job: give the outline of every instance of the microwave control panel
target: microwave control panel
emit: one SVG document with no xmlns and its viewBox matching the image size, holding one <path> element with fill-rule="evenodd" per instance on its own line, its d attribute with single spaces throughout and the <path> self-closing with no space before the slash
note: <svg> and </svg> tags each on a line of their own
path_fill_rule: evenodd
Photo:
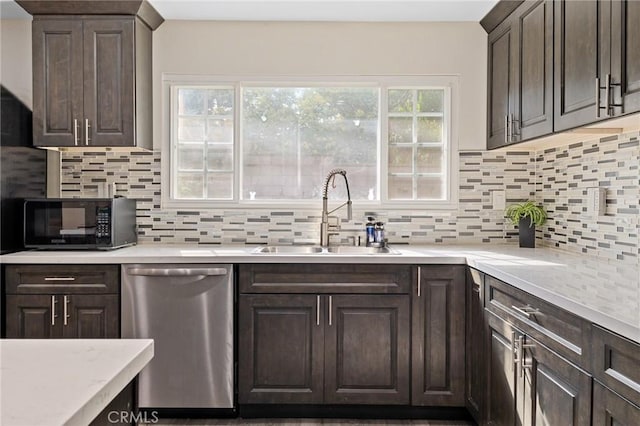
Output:
<svg viewBox="0 0 640 426">
<path fill-rule="evenodd" d="M 106 238 L 110 237 L 111 231 L 111 212 L 109 207 L 98 207 L 96 213 L 96 238 Z"/>
</svg>

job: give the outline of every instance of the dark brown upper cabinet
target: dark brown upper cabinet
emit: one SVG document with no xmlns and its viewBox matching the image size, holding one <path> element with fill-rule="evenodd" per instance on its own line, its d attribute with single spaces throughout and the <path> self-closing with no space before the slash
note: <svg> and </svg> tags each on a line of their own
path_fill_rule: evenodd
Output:
<svg viewBox="0 0 640 426">
<path fill-rule="evenodd" d="M 489 149 L 496 148 L 546 135 L 553 131 L 553 3 L 549 0 L 537 0 L 523 3 L 517 8 L 489 34 L 488 53 L 488 131 L 487 144 Z"/>
<path fill-rule="evenodd" d="M 637 24 L 640 20 L 640 4 L 634 1 L 622 0 L 601 0 L 588 2 L 557 1 L 555 8 L 556 17 L 555 36 L 555 88 L 558 95 L 555 99 L 555 131 L 560 131 L 631 113 L 640 111 L 640 30 Z"/>
<path fill-rule="evenodd" d="M 131 16 L 118 17 L 98 16 L 89 18 L 63 15 L 51 16 L 34 16 L 33 25 L 33 111 L 34 145 L 42 147 L 136 147 L 148 149 L 152 147 L 151 68 L 151 29 L 138 18 Z"/>
</svg>

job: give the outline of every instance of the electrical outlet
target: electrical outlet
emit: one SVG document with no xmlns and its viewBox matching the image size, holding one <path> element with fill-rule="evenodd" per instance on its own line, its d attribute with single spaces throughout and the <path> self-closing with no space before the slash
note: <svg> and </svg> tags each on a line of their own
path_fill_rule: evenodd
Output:
<svg viewBox="0 0 640 426">
<path fill-rule="evenodd" d="M 605 214 L 606 208 L 606 188 L 593 187 L 591 188 L 587 188 L 587 198 L 586 213 L 588 217 L 596 218 Z"/>
<path fill-rule="evenodd" d="M 492 191 L 492 205 L 494 210 L 505 210 L 506 206 L 506 195 L 505 191 L 501 190 L 494 190 L 496 191 Z"/>
</svg>

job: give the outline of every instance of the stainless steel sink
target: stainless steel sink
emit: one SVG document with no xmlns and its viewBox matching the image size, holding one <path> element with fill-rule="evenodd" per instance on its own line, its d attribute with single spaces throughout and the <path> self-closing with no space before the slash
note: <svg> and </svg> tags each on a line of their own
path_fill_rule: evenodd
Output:
<svg viewBox="0 0 640 426">
<path fill-rule="evenodd" d="M 358 246 L 331 246 L 325 249 L 328 251 L 326 252 L 334 254 L 352 255 L 367 254 L 365 255 L 386 254 L 401 254 L 394 250 L 389 247 L 382 247 L 378 248 L 374 247 Z"/>
<path fill-rule="evenodd" d="M 259 247 L 253 250 L 253 254 L 273 254 L 306 255 L 320 254 L 349 255 L 366 255 L 387 254 L 391 254 L 395 255 L 400 253 L 387 246 L 381 248 L 358 246 L 332 246 L 328 247 L 312 246 L 300 246 L 290 245 L 286 246 L 267 246 Z"/>
<path fill-rule="evenodd" d="M 253 253 L 262 254 L 301 254 L 299 255 L 308 254 L 317 254 L 323 252 L 323 248 L 318 246 L 269 246 L 259 247 L 254 250 Z"/>
</svg>

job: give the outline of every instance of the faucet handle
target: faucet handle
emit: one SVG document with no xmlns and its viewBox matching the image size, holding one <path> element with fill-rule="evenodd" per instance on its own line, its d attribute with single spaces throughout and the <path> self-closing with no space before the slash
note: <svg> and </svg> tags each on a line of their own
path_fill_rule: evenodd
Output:
<svg viewBox="0 0 640 426">
<path fill-rule="evenodd" d="M 340 228 L 340 221 L 339 217 L 335 216 L 328 216 L 328 226 L 330 229 L 339 230 Z"/>
</svg>

